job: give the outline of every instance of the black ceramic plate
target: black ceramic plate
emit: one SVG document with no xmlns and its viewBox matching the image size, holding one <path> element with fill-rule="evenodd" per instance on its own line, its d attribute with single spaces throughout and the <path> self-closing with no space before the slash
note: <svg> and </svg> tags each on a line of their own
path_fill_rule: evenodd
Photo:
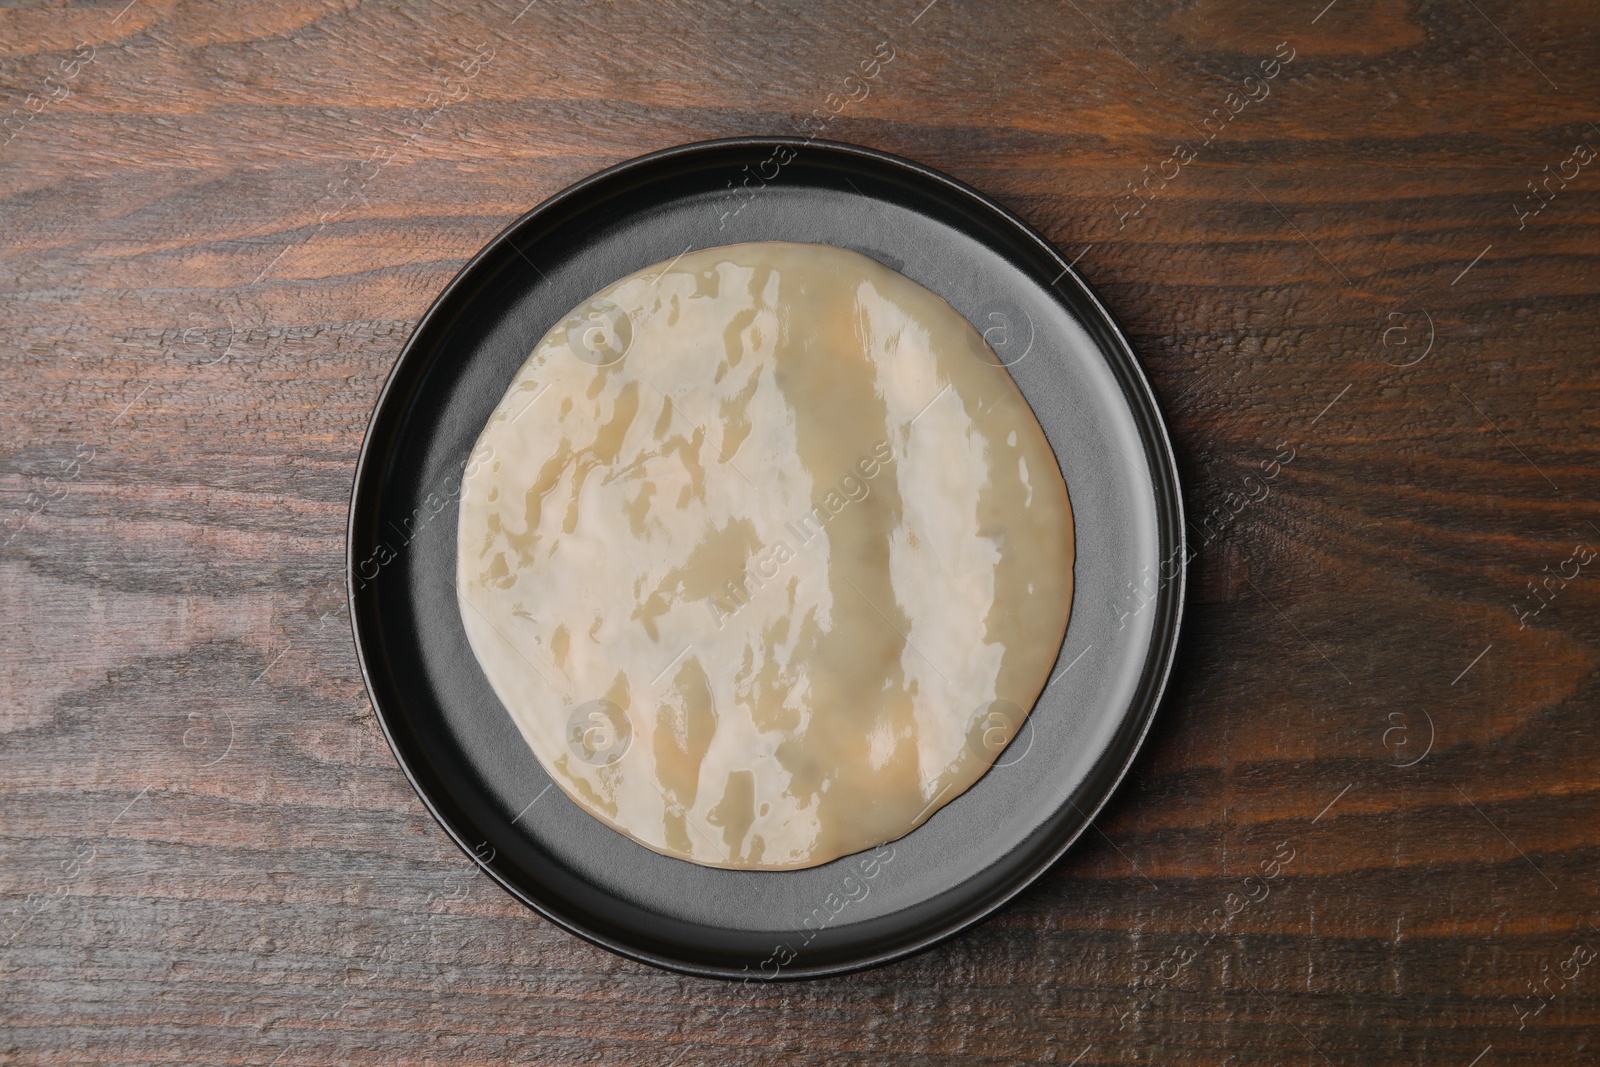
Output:
<svg viewBox="0 0 1600 1067">
<path fill-rule="evenodd" d="M 683 146 L 624 163 L 574 185 L 518 220 L 464 267 L 424 317 L 382 390 L 357 466 L 348 537 L 352 619 L 366 684 L 390 745 L 423 802 L 462 848 L 509 892 L 554 922 L 601 946 L 641 961 L 698 975 L 771 979 L 834 974 L 903 957 L 954 934 L 993 912 L 1046 870 L 1078 836 L 1123 776 L 1150 724 L 1172 661 L 1185 584 L 1181 505 L 1171 449 L 1151 391 L 1123 336 L 1097 298 L 1044 239 L 983 195 L 926 167 L 857 146 L 753 137 Z M 741 872 L 703 867 L 648 851 L 580 810 L 550 780 L 495 697 L 467 644 L 454 593 L 457 499 L 463 465 L 489 415 L 537 341 L 571 309 L 610 282 L 690 249 L 766 239 L 833 244 L 867 254 L 939 294 L 984 333 L 1039 417 L 1065 475 L 1076 522 L 1075 592 L 1069 627 L 1052 679 L 1020 733 L 989 773 L 910 835 L 877 850 L 795 872 Z"/>
</svg>

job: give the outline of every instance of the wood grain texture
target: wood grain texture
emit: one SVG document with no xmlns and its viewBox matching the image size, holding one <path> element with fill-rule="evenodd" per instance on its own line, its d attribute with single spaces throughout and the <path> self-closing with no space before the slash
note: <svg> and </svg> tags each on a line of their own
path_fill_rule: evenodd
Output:
<svg viewBox="0 0 1600 1067">
<path fill-rule="evenodd" d="M 890 1064 L 1502 1065 L 1600 1063 L 1600 960 L 1575 968 L 1598 948 L 1600 558 L 1534 601 L 1530 589 L 1600 540 L 1599 159 L 1530 193 L 1600 132 L 1595 8 L 1567 0 L 1047 3 L 505 2 L 112 0 L 0 6 L 0 943 L 0 1063 Z M 383 742 L 360 683 L 343 604 L 342 534 L 354 459 L 381 381 L 435 292 L 509 220 L 579 177 L 642 152 L 707 137 L 794 131 L 882 40 L 897 51 L 867 97 L 840 110 L 825 134 L 924 160 L 996 196 L 1058 242 L 1126 326 L 1170 416 L 1199 552 L 1175 685 L 1134 773 L 1085 841 L 999 918 L 914 960 L 838 980 L 741 987 L 662 974 L 590 947 L 526 912 L 476 871 L 425 814 Z M 1294 52 L 1264 97 L 1202 125 L 1283 42 Z M 1294 451 L 1262 500 L 1239 506 L 1247 478 L 1285 447 Z M 1246 882 L 1283 844 L 1294 856 L 1262 890 Z"/>
</svg>

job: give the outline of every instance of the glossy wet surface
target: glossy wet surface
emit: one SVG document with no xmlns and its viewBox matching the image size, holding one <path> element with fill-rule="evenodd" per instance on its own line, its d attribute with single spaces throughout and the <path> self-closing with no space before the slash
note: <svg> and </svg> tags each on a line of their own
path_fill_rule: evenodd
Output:
<svg viewBox="0 0 1600 1067">
<path fill-rule="evenodd" d="M 462 621 L 484 672 L 546 770 L 587 811 L 651 849 L 707 865 L 759 869 L 808 867 L 904 835 L 978 779 L 1021 726 L 1059 651 L 1071 598 L 1073 546 L 1070 508 L 1056 460 L 1028 405 L 977 331 L 936 295 L 869 258 L 831 246 L 768 242 L 695 251 L 612 284 L 546 335 L 517 376 L 481 436 L 461 492 L 458 574 Z"/>
</svg>

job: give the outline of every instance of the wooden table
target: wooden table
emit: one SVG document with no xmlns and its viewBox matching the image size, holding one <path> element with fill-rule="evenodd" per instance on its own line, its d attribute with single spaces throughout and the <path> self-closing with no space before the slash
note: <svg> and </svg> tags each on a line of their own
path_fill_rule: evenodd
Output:
<svg viewBox="0 0 1600 1067">
<path fill-rule="evenodd" d="M 117 0 L 0 9 L 0 613 L 0 1063 L 1077 1064 L 1567 1064 L 1600 1062 L 1597 739 L 1600 572 L 1597 238 L 1600 234 L 1600 23 L 1591 4 L 1486 0 L 1012 4 L 956 0 L 855 3 L 297 2 L 242 5 Z M 429 301 L 480 246 L 525 209 L 600 167 L 667 145 L 720 136 L 795 131 L 810 114 L 828 136 L 909 155 L 989 191 L 1056 241 L 1124 322 L 1170 416 L 1199 550 L 1175 685 L 1133 774 L 1082 845 L 997 919 L 911 961 L 837 980 L 742 987 L 661 973 L 592 948 L 529 913 L 477 872 L 424 812 L 384 743 L 360 683 L 343 601 L 342 542 L 353 463 L 380 384 Z M 885 44 L 893 55 L 868 82 L 845 80 Z M 1246 478 L 1279 461 L 1264 498 Z"/>
</svg>

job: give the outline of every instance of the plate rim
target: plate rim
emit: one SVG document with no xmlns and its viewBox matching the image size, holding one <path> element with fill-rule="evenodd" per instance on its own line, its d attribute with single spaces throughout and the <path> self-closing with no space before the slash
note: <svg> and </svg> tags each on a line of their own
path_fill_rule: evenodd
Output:
<svg viewBox="0 0 1600 1067">
<path fill-rule="evenodd" d="M 1118 792 L 1142 750 L 1167 695 L 1185 615 L 1189 554 L 1181 476 L 1167 423 L 1151 383 L 1123 329 L 1090 284 L 1048 239 L 1015 213 L 976 188 L 923 163 L 877 149 L 846 142 L 781 135 L 747 135 L 686 142 L 620 161 L 569 184 L 508 223 L 462 266 L 434 298 L 399 351 L 372 405 L 353 472 L 345 532 L 345 577 L 351 632 L 364 688 L 381 731 L 404 776 L 428 813 L 470 861 L 517 901 L 565 931 L 619 956 L 679 974 L 735 981 L 799 981 L 849 974 L 914 956 L 989 919 L 1043 877 L 1073 847 Z M 1128 405 L 1149 453 L 1157 520 L 1169 518 L 1172 557 L 1179 562 L 1174 576 L 1159 583 L 1151 643 L 1135 698 L 1140 724 L 1121 761 L 1088 811 L 1067 797 L 1083 821 L 1002 890 L 973 908 L 962 910 L 921 936 L 841 962 L 780 967 L 775 973 L 739 971 L 663 955 L 612 938 L 532 896 L 495 868 L 493 854 L 486 860 L 440 810 L 401 747 L 379 698 L 370 663 L 378 653 L 364 641 L 358 613 L 356 529 L 381 494 L 366 484 L 379 476 L 374 431 L 392 400 L 403 370 L 419 357 L 425 339 L 458 291 L 473 282 L 478 266 L 508 245 L 527 258 L 513 238 L 518 231 L 591 189 L 632 173 L 683 157 L 729 149 L 784 146 L 859 158 L 943 187 L 1021 236 L 1062 269 L 1056 280 L 1043 286 L 1076 317 L 1077 313 L 1058 288 L 1069 277 L 1094 313 L 1095 325 L 1109 340 L 1128 384 L 1134 388 L 1141 403 Z"/>
</svg>

